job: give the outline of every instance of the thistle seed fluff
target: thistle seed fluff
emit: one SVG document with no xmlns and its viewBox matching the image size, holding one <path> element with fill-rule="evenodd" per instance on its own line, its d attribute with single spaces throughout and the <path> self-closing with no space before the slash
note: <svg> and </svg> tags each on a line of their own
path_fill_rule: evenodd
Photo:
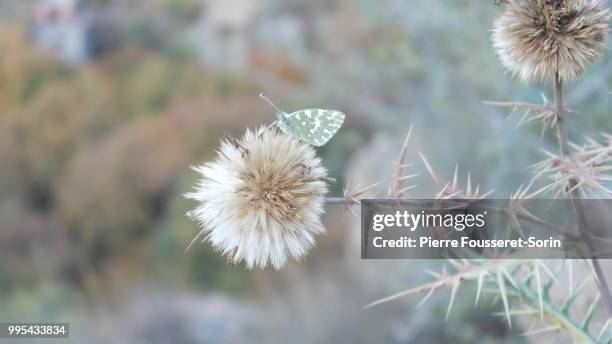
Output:
<svg viewBox="0 0 612 344">
<path fill-rule="evenodd" d="M 563 83 L 575 78 L 583 73 L 587 63 L 594 63 L 602 58 L 606 43 L 610 13 L 601 0 L 510 0 L 503 2 L 503 12 L 495 19 L 492 37 L 494 46 L 504 67 L 525 82 L 540 81 L 555 81 L 557 77 Z"/>
<path fill-rule="evenodd" d="M 286 263 L 289 256 L 299 260 L 315 245 L 315 235 L 326 232 L 320 218 L 323 212 L 324 195 L 327 191 L 325 170 L 312 147 L 289 135 L 273 129 L 260 128 L 255 132 L 247 130 L 243 138 L 223 140 L 216 160 L 194 168 L 202 176 L 195 191 L 186 195 L 200 204 L 187 214 L 202 226 L 201 235 L 234 263 L 244 260 L 248 268 L 271 266 L 278 270 Z"/>
</svg>

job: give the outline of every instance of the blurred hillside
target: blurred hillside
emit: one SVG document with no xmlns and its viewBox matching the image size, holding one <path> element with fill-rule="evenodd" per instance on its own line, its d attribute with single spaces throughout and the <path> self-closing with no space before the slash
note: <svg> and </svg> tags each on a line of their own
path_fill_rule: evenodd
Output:
<svg viewBox="0 0 612 344">
<path fill-rule="evenodd" d="M 243 266 L 231 267 L 205 243 L 183 252 L 198 230 L 183 214 L 195 205 L 181 196 L 193 186 L 196 176 L 188 167 L 212 159 L 220 139 L 227 130 L 238 136 L 244 129 L 272 121 L 274 112 L 255 95 L 263 91 L 286 110 L 316 105 L 340 109 L 349 115 L 339 135 L 319 151 L 331 176 L 339 180 L 330 193 L 338 195 L 350 175 L 352 183 L 388 182 L 390 165 L 410 124 L 415 124 L 415 136 L 408 155 L 415 160 L 420 149 L 448 176 L 456 162 L 478 182 L 501 198 L 528 180 L 528 166 L 540 158 L 540 148 L 555 145 L 551 138 L 540 139 L 540 128 L 534 124 L 514 130 L 519 114 L 507 120 L 503 111 L 480 104 L 483 99 L 539 101 L 541 86 L 525 87 L 504 74 L 489 44 L 489 26 L 496 10 L 494 3 L 459 0 L 447 2 L 384 0 L 259 1 L 187 0 L 63 0 L 31 1 L 0 1 L 0 321 L 71 320 L 76 340 L 142 342 L 237 342 L 261 339 L 277 342 L 365 342 L 370 341 L 407 342 L 427 339 L 432 342 L 491 340 L 505 336 L 508 331 L 487 307 L 474 312 L 469 301 L 457 310 L 446 331 L 438 316 L 446 310 L 443 297 L 414 317 L 410 301 L 365 313 L 359 308 L 374 298 L 426 279 L 412 261 L 361 262 L 352 237 L 358 228 L 339 207 L 330 209 L 324 220 L 329 231 L 306 261 L 281 271 L 246 271 Z M 608 59 L 570 87 L 569 106 L 580 110 L 581 121 L 569 130 L 573 139 L 581 132 L 611 131 L 609 86 L 612 79 L 612 59 Z M 431 183 L 422 167 L 415 167 L 421 174 L 417 196 L 431 196 Z"/>
</svg>

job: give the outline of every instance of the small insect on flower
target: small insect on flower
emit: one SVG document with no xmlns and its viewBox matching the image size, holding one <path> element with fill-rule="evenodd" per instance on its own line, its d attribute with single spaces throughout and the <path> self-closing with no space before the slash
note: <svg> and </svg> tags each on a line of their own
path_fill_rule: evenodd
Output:
<svg viewBox="0 0 612 344">
<path fill-rule="evenodd" d="M 244 260 L 248 268 L 271 266 L 278 270 L 292 257 L 298 259 L 304 256 L 315 244 L 315 235 L 325 232 L 320 218 L 323 212 L 324 195 L 327 191 L 326 172 L 313 148 L 294 137 L 273 128 L 261 128 L 255 131 L 247 130 L 242 138 L 223 140 L 216 160 L 195 168 L 202 176 L 195 191 L 185 196 L 201 203 L 187 215 L 200 223 L 202 230 L 192 243 L 199 239 L 211 242 L 214 248 L 226 255 L 233 264 Z"/>
<path fill-rule="evenodd" d="M 563 82 L 573 79 L 583 73 L 587 63 L 597 62 L 603 57 L 608 31 L 610 12 L 601 0 L 510 0 L 501 2 L 502 12 L 495 20 L 492 39 L 503 66 L 524 81 L 553 81 L 557 78 Z"/>
<path fill-rule="evenodd" d="M 290 133 L 307 143 L 317 147 L 325 145 L 335 134 L 344 122 L 345 117 L 344 113 L 334 110 L 313 108 L 296 111 L 291 113 L 287 113 L 281 110 L 271 101 L 264 95 L 260 93 L 260 97 L 273 107 L 277 111 L 275 124 L 285 133 Z"/>
</svg>

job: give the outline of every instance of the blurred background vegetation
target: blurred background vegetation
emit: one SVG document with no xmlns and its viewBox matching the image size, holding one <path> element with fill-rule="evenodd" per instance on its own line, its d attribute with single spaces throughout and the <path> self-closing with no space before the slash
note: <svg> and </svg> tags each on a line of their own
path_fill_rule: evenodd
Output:
<svg viewBox="0 0 612 344">
<path fill-rule="evenodd" d="M 71 321 L 72 339 L 78 342 L 274 342 L 424 342 L 523 341 L 491 314 L 497 306 L 471 308 L 472 296 L 458 304 L 447 324 L 441 320 L 447 303 L 443 294 L 415 311 L 416 300 L 408 300 L 362 312 L 361 306 L 378 297 L 427 280 L 422 270 L 437 263 L 418 261 L 360 261 L 357 222 L 340 207 L 330 207 L 324 220 L 329 231 L 303 263 L 293 263 L 283 271 L 247 271 L 241 266 L 225 266 L 225 259 L 204 243 L 185 253 L 184 249 L 199 229 L 183 215 L 195 205 L 181 196 L 191 188 L 197 177 L 188 167 L 212 159 L 220 137 L 227 131 L 235 133 L 273 120 L 273 111 L 256 97 L 261 90 L 287 110 L 318 105 L 341 110 L 349 115 L 341 132 L 319 152 L 337 183 L 329 193 L 339 195 L 346 181 L 363 186 L 382 179 L 381 196 L 408 126 L 416 125 L 408 157 L 418 163 L 416 152 L 422 151 L 446 178 L 455 164 L 501 199 L 529 179 L 528 166 L 542 157 L 540 148 L 554 149 L 554 141 L 535 124 L 514 130 L 519 114 L 506 119 L 504 111 L 484 106 L 481 99 L 539 101 L 545 85 L 524 86 L 505 75 L 489 43 L 490 23 L 497 9 L 493 1 L 307 0 L 148 0 L 0 0 L 0 321 Z M 569 87 L 568 103 L 581 113 L 571 120 L 570 137 L 579 141 L 585 132 L 611 131 L 610 98 L 607 94 L 612 76 L 612 60 L 607 59 Z M 421 165 L 416 165 L 421 187 L 413 196 L 430 197 L 434 190 Z"/>
</svg>

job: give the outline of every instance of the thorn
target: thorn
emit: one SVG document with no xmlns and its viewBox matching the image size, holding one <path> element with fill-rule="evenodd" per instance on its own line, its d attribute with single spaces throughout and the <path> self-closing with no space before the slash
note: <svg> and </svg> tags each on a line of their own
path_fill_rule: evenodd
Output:
<svg viewBox="0 0 612 344">
<path fill-rule="evenodd" d="M 543 300 L 544 294 L 542 287 L 543 287 L 542 284 L 540 270 L 538 260 L 534 261 L 534 269 L 535 281 L 538 294 L 538 298 L 540 313 L 540 319 L 543 319 L 544 313 L 544 304 Z"/>
<path fill-rule="evenodd" d="M 596 339 L 596 342 L 600 342 L 599 341 L 602 337 L 606 330 L 611 326 L 612 322 L 612 318 L 611 318 L 607 320 L 602 327 Z"/>
<path fill-rule="evenodd" d="M 460 284 L 460 280 L 458 278 L 453 284 L 452 288 L 451 293 L 449 304 L 447 310 L 445 318 L 445 320 L 448 320 L 454 301 L 456 294 Z"/>
<path fill-rule="evenodd" d="M 401 195 L 405 192 L 416 188 L 418 186 L 416 185 L 412 185 L 401 189 L 400 191 L 399 189 L 399 194 Z"/>
<path fill-rule="evenodd" d="M 579 327 L 585 330 L 588 330 L 589 325 L 593 317 L 594 313 L 597 308 L 598 304 L 599 304 L 600 296 L 598 293 L 595 298 L 591 303 L 585 315 L 585 317 Z"/>
<path fill-rule="evenodd" d="M 560 308 L 562 312 L 567 312 L 569 309 L 572 303 L 576 297 L 589 281 L 590 280 L 586 279 L 574 290 L 576 291 L 569 292 L 568 295 L 563 302 L 563 303 Z"/>
<path fill-rule="evenodd" d="M 535 309 L 531 308 L 527 308 L 523 309 L 511 310 L 510 313 L 511 316 L 532 315 L 538 314 L 539 311 Z M 494 315 L 499 316 L 503 316 L 505 317 L 506 312 L 495 312 Z"/>
<path fill-rule="evenodd" d="M 482 290 L 485 274 L 484 272 L 479 275 L 477 285 L 477 290 L 476 297 L 474 305 L 475 306 L 478 304 L 479 298 Z"/>
<path fill-rule="evenodd" d="M 428 293 L 426 295 L 415 307 L 416 308 L 418 308 L 423 304 L 430 298 L 434 291 L 434 289 L 430 289 Z"/>
<path fill-rule="evenodd" d="M 400 181 L 405 181 L 405 180 L 419 176 L 419 174 L 417 173 L 414 174 L 406 175 L 399 178 Z"/>
<path fill-rule="evenodd" d="M 504 307 L 504 309 L 509 328 L 512 328 L 511 321 L 511 317 L 510 317 L 508 300 L 505 282 L 504 279 L 501 269 L 498 269 L 497 274 L 497 280 L 500 293 Z"/>
<path fill-rule="evenodd" d="M 434 171 L 433 169 L 425 157 L 421 152 L 417 153 L 419 154 L 425 166 L 429 173 L 437 184 L 443 184 L 440 179 Z"/>
<path fill-rule="evenodd" d="M 521 336 L 528 336 L 545 333 L 553 331 L 557 331 L 561 329 L 561 326 L 559 325 L 553 325 L 544 328 L 528 332 L 521 334 Z"/>
</svg>

